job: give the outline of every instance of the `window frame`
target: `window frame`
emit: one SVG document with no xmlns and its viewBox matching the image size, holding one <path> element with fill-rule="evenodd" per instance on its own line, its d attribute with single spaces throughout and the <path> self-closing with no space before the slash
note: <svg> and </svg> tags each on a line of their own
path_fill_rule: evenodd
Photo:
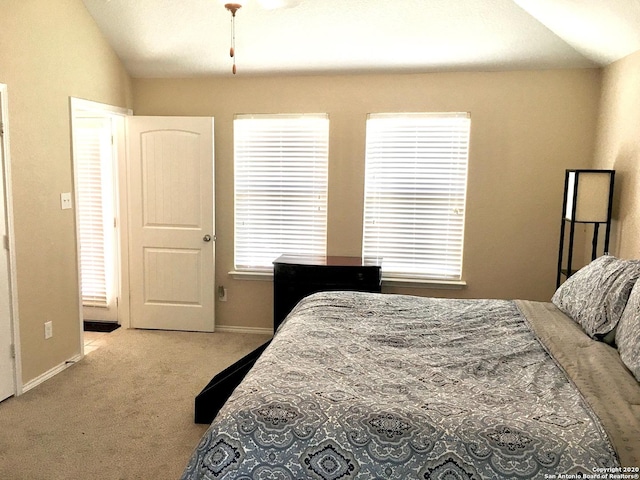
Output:
<svg viewBox="0 0 640 480">
<path fill-rule="evenodd" d="M 232 277 L 242 279 L 254 279 L 261 280 L 271 278 L 273 271 L 272 261 L 282 254 L 326 255 L 327 229 L 329 138 L 329 114 L 304 113 L 300 114 L 234 114 L 234 252 Z M 262 191 L 257 196 L 277 195 L 276 191 L 266 192 L 270 187 L 262 180 L 251 180 L 249 171 L 258 168 L 265 175 L 270 175 L 279 182 L 288 177 L 283 172 L 290 173 L 291 188 L 311 188 L 301 197 L 302 203 L 298 207 L 317 210 L 312 214 L 313 224 L 308 226 L 312 231 L 312 248 L 308 248 L 309 243 L 306 239 L 303 244 L 294 241 L 302 236 L 291 226 L 291 237 L 282 236 L 285 240 L 293 242 L 289 248 L 282 248 L 278 252 L 253 254 L 255 261 L 249 263 L 246 249 L 251 241 L 250 236 L 258 235 L 254 229 L 241 224 L 248 221 L 248 208 L 246 193 L 255 182 Z M 263 131 L 255 130 L 252 135 L 263 135 L 261 144 L 257 138 L 247 138 L 251 133 L 250 123 L 272 120 L 272 125 L 265 126 Z M 284 129 L 286 145 L 275 146 L 279 123 Z M 279 171 L 277 166 L 264 161 L 265 154 L 280 162 Z M 306 132 L 312 132 L 301 149 L 299 141 Z M 257 154 L 253 160 L 248 159 L 249 153 L 255 147 Z M 269 244 L 261 241 L 262 252 L 266 251 Z M 275 211 L 273 206 L 266 206 L 265 215 L 270 215 L 269 209 Z M 296 194 L 289 192 L 287 196 L 295 201 Z M 309 124 L 293 125 L 297 119 Z M 310 165 L 305 164 L 305 160 L 315 160 Z M 286 198 L 280 200 L 282 205 L 287 203 Z M 283 151 L 289 148 L 293 150 L 288 153 Z M 290 161 L 288 168 L 284 162 Z M 265 261 L 268 255 L 269 266 Z M 274 142 L 267 145 L 270 140 Z"/>
<path fill-rule="evenodd" d="M 365 150 L 365 177 L 362 244 L 363 255 L 382 257 L 383 279 L 384 284 L 402 286 L 452 288 L 460 288 L 466 285 L 463 279 L 464 234 L 470 143 L 470 114 L 466 112 L 413 112 L 409 113 L 374 113 L 367 115 Z M 394 204 L 400 204 L 401 195 L 397 195 L 399 184 L 411 177 L 399 180 L 402 174 L 395 172 L 398 180 L 394 179 L 390 161 L 399 159 L 404 164 L 401 168 L 407 176 L 412 160 L 417 171 L 415 175 L 432 175 L 435 170 L 440 176 L 447 175 L 447 168 L 444 164 L 449 156 L 454 157 L 451 176 L 456 176 L 455 180 L 453 208 L 447 204 L 441 207 L 432 207 L 427 199 L 423 204 L 422 213 L 437 211 L 439 216 L 448 208 L 452 208 L 443 218 L 456 220 L 452 228 L 460 234 L 452 246 L 456 251 L 456 255 L 446 254 L 445 267 L 422 274 L 416 273 L 430 264 L 424 261 L 420 267 L 415 267 L 416 263 L 413 258 L 408 269 L 409 259 L 398 258 L 399 242 L 386 249 L 380 239 L 386 235 L 390 239 L 394 236 L 406 235 L 417 223 L 414 216 L 412 227 L 393 227 L 398 217 L 389 217 L 387 232 L 382 225 L 374 226 L 373 220 L 391 212 L 402 216 L 402 206 L 398 212 L 393 211 Z M 430 129 L 434 128 L 432 135 L 438 135 L 437 128 L 429 125 L 444 119 L 443 126 L 449 122 L 453 124 L 450 138 L 461 140 L 451 149 L 437 154 L 441 157 L 428 156 L 429 150 L 437 143 L 429 135 Z M 439 247 L 431 245 L 423 238 L 419 238 L 417 258 L 426 258 L 425 251 L 433 250 L 431 265 L 435 262 Z M 403 136 L 408 134 L 404 129 L 425 130 L 416 134 L 416 138 L 404 142 Z M 382 189 L 387 189 L 388 201 L 380 200 Z M 416 202 L 407 200 L 405 204 L 415 207 Z M 371 208 L 387 209 L 376 214 Z M 411 147 L 416 151 L 408 152 L 409 143 L 416 144 Z M 459 122 L 461 130 L 454 126 Z M 420 155 L 429 157 L 421 160 Z M 394 148 L 401 153 L 393 153 Z M 404 261 L 405 267 L 400 266 Z"/>
</svg>

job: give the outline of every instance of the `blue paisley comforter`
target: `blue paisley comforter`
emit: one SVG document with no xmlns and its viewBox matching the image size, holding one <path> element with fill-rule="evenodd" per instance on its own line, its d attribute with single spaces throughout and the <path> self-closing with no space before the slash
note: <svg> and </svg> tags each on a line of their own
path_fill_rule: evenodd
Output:
<svg viewBox="0 0 640 480">
<path fill-rule="evenodd" d="M 499 300 L 455 300 L 348 292 L 314 294 L 301 302 L 289 316 L 270 345 L 217 416 L 197 448 L 184 473 L 183 480 L 211 479 L 461 479 L 542 478 L 546 475 L 592 473 L 598 468 L 618 466 L 617 458 L 600 423 L 582 397 L 538 341 L 514 302 Z"/>
</svg>

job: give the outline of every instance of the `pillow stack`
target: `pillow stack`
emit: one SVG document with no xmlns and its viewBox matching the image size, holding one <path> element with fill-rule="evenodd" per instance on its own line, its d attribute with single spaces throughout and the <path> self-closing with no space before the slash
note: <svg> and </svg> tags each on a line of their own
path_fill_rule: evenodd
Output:
<svg viewBox="0 0 640 480">
<path fill-rule="evenodd" d="M 640 286 L 633 288 L 640 276 L 640 261 L 619 259 L 608 254 L 596 259 L 570 277 L 558 288 L 551 301 L 562 311 L 579 324 L 590 337 L 600 339 L 615 332 L 615 339 L 622 360 L 640 382 Z"/>
<path fill-rule="evenodd" d="M 621 359 L 626 366 L 631 370 L 637 380 L 640 381 L 640 281 L 633 287 L 626 306 L 619 323 L 616 333 L 616 342 Z"/>
</svg>

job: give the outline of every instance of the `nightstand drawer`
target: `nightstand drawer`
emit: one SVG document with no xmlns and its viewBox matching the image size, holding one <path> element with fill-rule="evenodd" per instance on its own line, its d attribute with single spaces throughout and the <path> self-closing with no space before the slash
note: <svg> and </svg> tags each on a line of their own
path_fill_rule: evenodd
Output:
<svg viewBox="0 0 640 480">
<path fill-rule="evenodd" d="M 308 282 L 322 284 L 326 284 L 330 283 L 347 285 L 356 284 L 373 284 L 380 283 L 380 268 L 368 266 L 359 267 L 321 266 L 302 265 L 278 264 L 274 264 L 274 275 L 277 275 L 279 280 L 285 282 Z"/>
</svg>

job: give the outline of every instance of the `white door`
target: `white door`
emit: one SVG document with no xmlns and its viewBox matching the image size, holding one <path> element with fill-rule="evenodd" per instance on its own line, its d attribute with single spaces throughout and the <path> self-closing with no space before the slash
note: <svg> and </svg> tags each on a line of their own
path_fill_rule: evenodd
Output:
<svg viewBox="0 0 640 480">
<path fill-rule="evenodd" d="M 214 330 L 214 257 L 215 253 L 214 210 L 213 118 L 201 117 L 134 117 L 128 118 L 129 164 L 130 298 L 131 324 L 132 328 L 160 329 L 210 332 Z"/>
<path fill-rule="evenodd" d="M 0 246 L 0 402 L 15 393 L 15 365 L 11 347 L 13 343 L 9 278 L 10 279 L 8 251 Z M 4 148 L 5 142 L 3 130 L 3 115 L 0 113 L 0 239 L 6 239 L 7 231 L 7 223 L 4 172 Z M 3 107 L 3 88 L 0 92 L 0 112 L 6 111 Z"/>
</svg>

